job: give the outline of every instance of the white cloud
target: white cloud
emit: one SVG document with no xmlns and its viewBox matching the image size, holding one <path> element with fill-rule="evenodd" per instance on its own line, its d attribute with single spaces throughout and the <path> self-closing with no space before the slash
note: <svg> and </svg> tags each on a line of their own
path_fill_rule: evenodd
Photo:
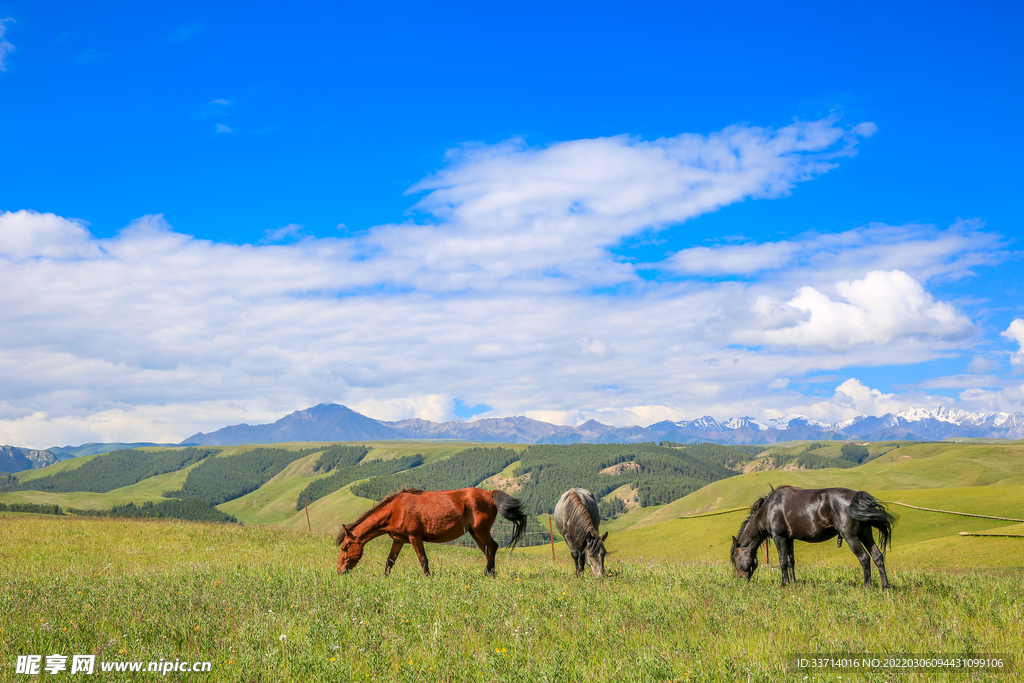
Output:
<svg viewBox="0 0 1024 683">
<path fill-rule="evenodd" d="M 844 301 L 837 301 L 813 287 L 802 287 L 788 303 L 784 304 L 770 296 L 760 296 L 754 304 L 763 330 L 738 330 L 734 338 L 744 343 L 799 347 L 818 346 L 841 352 L 862 344 L 889 344 L 898 338 L 921 337 L 943 340 L 959 340 L 974 331 L 970 319 L 956 311 L 950 303 L 937 301 L 917 282 L 904 271 L 870 271 L 863 279 L 835 283 L 835 291 Z"/>
<path fill-rule="evenodd" d="M 365 399 L 348 406 L 358 412 L 381 420 L 394 421 L 411 418 L 417 418 L 440 422 L 456 419 L 453 408 L 454 404 L 451 396 L 443 394 L 432 394 L 390 399 Z"/>
<path fill-rule="evenodd" d="M 533 287 L 538 279 L 563 282 L 573 288 L 584 282 L 597 286 L 637 280 L 632 266 L 608 258 L 608 249 L 643 230 L 659 230 L 743 199 L 777 197 L 787 194 L 798 181 L 808 180 L 835 167 L 836 156 L 853 153 L 858 135 L 829 119 L 795 123 L 778 130 L 737 125 L 707 136 L 687 135 L 648 141 L 626 136 L 564 142 L 533 150 L 518 140 L 492 146 L 462 148 L 451 153 L 445 168 L 411 188 L 426 193 L 415 207 L 442 220 L 442 226 L 386 226 L 373 230 L 366 246 L 405 262 L 409 279 L 434 287 L 464 288 L 469 280 L 479 283 L 481 270 L 501 280 L 502 287 L 527 278 Z"/>
<path fill-rule="evenodd" d="M 981 356 L 975 356 L 969 363 L 967 367 L 967 372 L 974 374 L 984 374 L 996 370 L 1000 365 L 993 359 Z"/>
<path fill-rule="evenodd" d="M 959 394 L 960 405 L 966 409 L 987 413 L 1004 412 L 1024 412 L 1024 384 L 1010 384 L 1001 388 L 993 390 L 974 388 L 965 390 Z"/>
<path fill-rule="evenodd" d="M 707 274 L 747 274 L 764 270 L 773 270 L 785 267 L 800 250 L 802 246 L 793 242 L 783 242 L 742 245 L 732 245 L 714 248 L 702 247 L 693 247 L 678 252 L 668 260 L 665 265 L 684 273 Z"/>
<path fill-rule="evenodd" d="M 855 142 L 855 134 L 831 121 L 799 123 L 777 131 L 739 126 L 707 136 L 684 136 L 647 142 L 628 137 L 574 141 L 531 150 L 518 142 L 457 150 L 446 167 L 417 186 L 424 221 L 380 226 L 352 236 L 300 238 L 297 224 L 270 231 L 260 245 L 216 243 L 175 231 L 160 215 L 142 217 L 110 238 L 98 239 L 75 220 L 27 211 L 0 214 L 0 282 L 2 329 L 18 331 L 0 338 L 0 430 L 12 444 L 41 446 L 97 440 L 174 440 L 234 423 L 267 421 L 323 401 L 339 401 L 374 417 L 452 419 L 454 398 L 493 407 L 491 415 L 525 414 L 566 424 L 593 418 L 617 424 L 797 410 L 809 400 L 792 388 L 807 373 L 921 362 L 969 347 L 973 327 L 963 313 L 928 293 L 929 280 L 956 277 L 998 259 L 1003 240 L 979 224 L 959 224 L 943 231 L 929 226 L 871 226 L 833 235 L 808 234 L 776 243 L 708 247 L 724 271 L 751 273 L 789 257 L 787 268 L 762 271 L 757 281 L 707 282 L 700 276 L 648 281 L 609 250 L 624 239 L 670 226 L 737 200 L 784 195 L 797 182 L 828 170 Z M 821 413 L 900 400 L 843 397 Z M 619 294 L 591 294 L 594 286 L 627 285 Z"/>
<path fill-rule="evenodd" d="M 297 239 L 303 235 L 302 230 L 304 226 L 299 224 L 292 223 L 277 229 L 269 229 L 264 232 L 264 237 L 260 243 L 265 244 L 274 243 Z"/>
<path fill-rule="evenodd" d="M 944 377 L 931 378 L 918 383 L 919 388 L 927 389 L 950 388 L 957 389 L 1000 386 L 1004 381 L 998 377 L 990 375 L 963 374 Z"/>
<path fill-rule="evenodd" d="M 233 131 L 231 128 L 223 124 L 215 124 L 215 130 L 214 132 L 219 134 L 226 133 L 232 133 Z"/>
<path fill-rule="evenodd" d="M 5 23 L 15 21 L 10 17 L 6 18 L 0 19 L 0 71 L 6 71 L 5 59 L 8 55 L 15 50 L 14 45 L 4 39 L 6 28 Z"/>
<path fill-rule="evenodd" d="M 765 271 L 762 275 L 782 282 L 829 278 L 828 285 L 839 279 L 856 277 L 869 270 L 903 270 L 919 281 L 960 279 L 972 275 L 972 268 L 1000 263 L 1009 256 L 1006 242 L 998 233 L 986 232 L 981 221 L 959 221 L 944 231 L 929 225 L 892 226 L 878 223 L 838 233 L 809 233 L 778 242 L 735 244 L 684 249 L 657 265 L 686 274 L 720 275 L 727 274 L 743 275 Z"/>
<path fill-rule="evenodd" d="M 790 413 L 801 414 L 823 421 L 839 421 L 853 418 L 862 415 L 879 415 L 898 412 L 922 405 L 931 407 L 948 407 L 954 404 L 953 400 L 943 396 L 925 394 L 918 391 L 901 394 L 893 393 L 884 393 L 876 389 L 872 389 L 856 378 L 851 378 L 838 385 L 832 397 L 808 403 L 794 405 Z"/>
<path fill-rule="evenodd" d="M 102 251 L 83 224 L 51 214 L 42 214 L 32 211 L 23 210 L 14 212 L 0 212 L 0 256 L 12 259 L 21 259 L 42 257 L 56 259 L 97 258 L 102 256 Z"/>
<path fill-rule="evenodd" d="M 1011 364 L 1015 366 L 1024 366 L 1024 319 L 1015 319 L 1006 330 L 1001 333 L 1001 335 L 1017 342 L 1021 348 L 1010 356 Z"/>
</svg>

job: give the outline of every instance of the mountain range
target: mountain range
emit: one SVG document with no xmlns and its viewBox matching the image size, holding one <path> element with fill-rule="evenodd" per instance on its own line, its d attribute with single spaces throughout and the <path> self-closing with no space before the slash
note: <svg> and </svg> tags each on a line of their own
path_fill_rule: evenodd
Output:
<svg viewBox="0 0 1024 683">
<path fill-rule="evenodd" d="M 955 437 L 1013 439 L 1024 439 L 1024 413 L 970 413 L 957 409 L 912 409 L 876 417 L 863 415 L 842 422 L 826 423 L 796 414 L 769 420 L 759 420 L 749 417 L 731 418 L 722 422 L 708 416 L 689 421 L 663 421 L 644 427 L 637 426 L 617 427 L 590 420 L 574 427 L 552 424 L 525 417 L 487 418 L 469 422 L 435 422 L 419 419 L 388 421 L 373 419 L 340 404 L 320 404 L 290 414 L 271 424 L 255 425 L 241 424 L 187 437 L 182 444 L 213 445 L 310 441 L 415 440 L 451 440 L 485 442 L 554 444 L 587 443 L 629 443 L 649 441 L 710 442 L 725 444 L 770 444 L 794 440 L 847 440 L 870 441 L 897 440 L 931 441 Z"/>
<path fill-rule="evenodd" d="M 41 450 L 22 448 L 4 445 L 0 447 L 0 472 L 14 472 L 45 467 L 58 461 L 57 455 L 48 450 Z"/>
</svg>

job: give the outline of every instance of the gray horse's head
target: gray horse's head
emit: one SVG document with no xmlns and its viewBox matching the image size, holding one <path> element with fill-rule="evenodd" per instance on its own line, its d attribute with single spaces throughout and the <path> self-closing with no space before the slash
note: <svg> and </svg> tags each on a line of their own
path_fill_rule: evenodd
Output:
<svg viewBox="0 0 1024 683">
<path fill-rule="evenodd" d="M 584 549 L 585 559 L 596 578 L 602 578 L 604 575 L 604 559 L 607 553 L 604 542 L 608 535 L 608 533 L 599 536 L 595 531 L 588 538 Z"/>
</svg>

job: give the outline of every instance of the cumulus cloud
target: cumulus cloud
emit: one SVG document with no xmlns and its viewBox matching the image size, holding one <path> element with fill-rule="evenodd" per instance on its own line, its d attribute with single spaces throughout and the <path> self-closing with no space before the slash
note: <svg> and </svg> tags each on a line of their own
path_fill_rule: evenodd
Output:
<svg viewBox="0 0 1024 683">
<path fill-rule="evenodd" d="M 957 312 L 951 304 L 935 300 L 920 284 L 902 270 L 889 271 L 871 271 L 862 279 L 835 283 L 839 301 L 812 287 L 801 287 L 790 301 L 784 304 L 769 296 L 760 296 L 755 303 L 755 310 L 764 329 L 759 331 L 739 331 L 734 338 L 745 342 L 797 347 L 818 346 L 841 352 L 860 344 L 889 344 L 899 337 L 922 337 L 943 340 L 958 340 L 968 335 L 975 329 L 969 318 Z"/>
<path fill-rule="evenodd" d="M 755 281 L 707 281 L 706 271 L 684 274 L 685 256 L 658 266 L 674 276 L 648 282 L 612 252 L 614 245 L 644 232 L 662 230 L 732 202 L 776 196 L 835 165 L 867 133 L 827 120 L 772 130 L 739 125 L 714 134 L 645 141 L 623 136 L 529 148 L 520 142 L 458 149 L 442 169 L 419 184 L 418 218 L 331 238 L 301 237 L 297 224 L 273 230 L 258 244 L 223 244 L 180 233 L 159 215 L 141 217 L 110 238 L 96 238 L 81 222 L 30 211 L 0 213 L 0 280 L 0 304 L 6 333 L 0 344 L 0 429 L 9 443 L 40 446 L 96 440 L 173 440 L 233 423 L 267 421 L 323 401 L 343 402 L 373 417 L 454 419 L 454 399 L 493 407 L 492 415 L 526 414 L 566 424 L 593 418 L 616 424 L 648 424 L 653 421 L 795 410 L 808 402 L 791 385 L 809 373 L 931 360 L 969 344 L 974 327 L 964 313 L 928 292 L 929 279 L 963 276 L 1003 247 L 1002 238 L 976 223 L 941 230 L 926 226 L 871 226 L 834 235 L 804 235 L 778 243 L 708 247 L 722 272 L 764 273 Z M 856 397 L 852 384 L 828 409 L 838 413 L 864 405 L 885 406 L 887 398 Z M 613 294 L 593 294 L 595 288 L 610 284 L 630 286 Z M 790 268 L 758 271 L 788 257 Z"/>
<path fill-rule="evenodd" d="M 1011 364 L 1015 366 L 1024 366 L 1024 319 L 1015 319 L 1007 329 L 1000 334 L 1017 342 L 1021 348 L 1010 356 Z"/>
<path fill-rule="evenodd" d="M 1024 412 L 1024 384 L 1009 384 L 997 389 L 986 389 L 974 388 L 963 391 L 958 396 L 960 403 L 965 409 L 988 413 L 1005 412 Z"/>
<path fill-rule="evenodd" d="M 22 210 L 14 212 L 0 212 L 0 256 L 18 260 L 42 257 L 58 259 L 97 258 L 102 256 L 102 251 L 86 227 L 82 223 L 60 217 L 53 214 L 42 214 L 32 211 Z"/>
<path fill-rule="evenodd" d="M 842 421 L 862 415 L 872 415 L 876 416 L 903 411 L 916 407 L 925 406 L 930 408 L 947 407 L 954 405 L 954 401 L 948 397 L 916 391 L 904 393 L 886 393 L 868 386 L 858 379 L 850 378 L 838 385 L 833 395 L 825 399 L 801 404 L 795 404 L 790 412 L 804 415 L 823 421 Z"/>
</svg>

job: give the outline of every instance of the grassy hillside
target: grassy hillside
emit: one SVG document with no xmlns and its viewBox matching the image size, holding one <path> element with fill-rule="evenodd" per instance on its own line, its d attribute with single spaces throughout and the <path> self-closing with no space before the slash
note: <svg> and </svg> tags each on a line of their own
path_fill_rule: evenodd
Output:
<svg viewBox="0 0 1024 683">
<path fill-rule="evenodd" d="M 968 445 L 949 443 L 936 443 L 910 446 L 891 451 L 857 468 L 795 471 L 759 471 L 715 482 L 694 493 L 662 507 L 658 512 L 645 518 L 640 524 L 647 525 L 689 514 L 749 506 L 757 498 L 769 492 L 771 486 L 790 485 L 808 488 L 839 487 L 872 491 L 898 490 L 1024 484 L 1024 453 L 1016 452 L 1017 446 Z"/>
<path fill-rule="evenodd" d="M 313 469 L 319 452 L 296 461 L 256 491 L 218 506 L 223 511 L 234 516 L 248 524 L 274 524 L 292 528 L 306 527 L 305 513 L 296 513 L 295 502 L 298 495 L 311 481 L 328 476 L 328 474 L 314 474 Z M 339 491 L 309 505 L 310 517 L 314 531 L 333 534 L 342 523 L 356 518 L 372 505 L 374 501 L 351 494 L 350 488 L 360 482 L 354 482 Z M 363 461 L 401 458 L 419 454 L 429 463 L 444 459 L 471 447 L 501 447 L 521 450 L 526 447 L 503 444 L 482 444 L 415 442 L 364 442 L 371 449 Z M 309 444 L 289 444 L 297 448 Z"/>
<path fill-rule="evenodd" d="M 313 468 L 320 455 L 319 451 L 294 461 L 260 488 L 244 496 L 221 504 L 218 509 L 237 518 L 247 524 L 278 524 L 295 515 L 294 501 L 299 492 L 307 486 L 310 481 L 328 475 L 313 475 Z"/>
<path fill-rule="evenodd" d="M 781 591 L 773 571 L 759 572 L 750 584 L 735 580 L 724 563 L 685 565 L 651 562 L 623 554 L 608 556 L 608 578 L 574 577 L 569 562 L 515 551 L 498 553 L 496 578 L 485 577 L 479 551 L 455 547 L 427 546 L 435 576 L 425 579 L 407 548 L 389 580 L 380 575 L 389 544 L 382 540 L 369 544 L 361 565 L 343 578 L 334 573 L 335 549 L 329 537 L 275 529 L 153 520 L 100 520 L 18 516 L 0 519 L 0 534 L 18 553 L 18 562 L 3 564 L 5 598 L 0 601 L 0 680 L 13 680 L 16 656 L 35 653 L 98 653 L 95 681 L 125 680 L 124 674 L 102 674 L 99 663 L 172 659 L 212 662 L 206 679 L 226 682 L 352 680 L 403 681 L 753 681 L 806 680 L 787 671 L 788 652 L 881 652 L 1004 653 L 1024 662 L 1023 574 L 1016 572 L 933 573 L 908 570 L 893 573 L 894 591 L 862 590 L 851 571 L 824 567 L 802 571 L 801 583 Z M 938 682 L 967 680 L 961 673 L 903 674 L 897 680 Z M 990 673 L 970 680 L 1010 680 Z M 895 680 L 877 674 L 862 680 Z"/>
<path fill-rule="evenodd" d="M 372 506 L 375 502 L 358 496 L 351 492 L 351 487 L 359 482 L 354 483 L 310 505 L 308 509 L 309 519 L 314 533 L 324 533 L 333 538 L 342 525 L 351 522 Z M 278 525 L 284 528 L 300 531 L 307 531 L 307 519 L 305 511 L 295 512 L 292 505 L 292 515 Z"/>
<path fill-rule="evenodd" d="M 77 469 L 97 456 L 95 455 L 89 455 L 67 460 L 59 461 L 51 465 L 44 468 L 33 470 L 26 470 L 16 473 L 15 476 L 18 480 L 23 482 L 46 477 L 61 472 Z"/>
<path fill-rule="evenodd" d="M 200 462 L 180 470 L 148 478 L 135 484 L 103 493 L 75 492 L 64 493 L 26 490 L 0 493 L 0 502 L 14 503 L 58 504 L 63 508 L 96 509 L 107 509 L 132 502 L 139 505 L 148 501 L 156 503 L 166 500 L 162 495 L 164 491 L 179 489 L 184 482 L 190 470 L 202 463 Z M 51 466 L 47 470 L 74 461 L 68 461 Z"/>
</svg>

